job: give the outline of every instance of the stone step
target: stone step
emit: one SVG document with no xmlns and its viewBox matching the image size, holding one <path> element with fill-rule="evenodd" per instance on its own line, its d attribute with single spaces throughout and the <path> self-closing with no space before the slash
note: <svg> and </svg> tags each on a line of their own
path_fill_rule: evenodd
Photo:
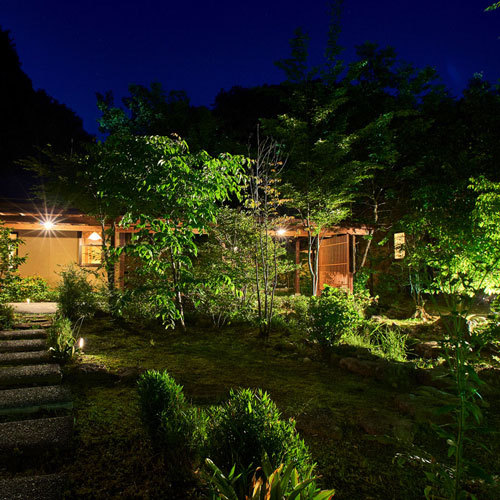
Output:
<svg viewBox="0 0 500 500">
<path fill-rule="evenodd" d="M 20 366 L 0 367 L 0 388 L 13 388 L 19 386 L 46 385 L 55 385 L 60 383 L 62 379 L 62 373 L 58 364 L 43 364 L 42 365 Z"/>
<path fill-rule="evenodd" d="M 34 413 L 41 410 L 68 409 L 72 408 L 71 394 L 68 388 L 65 387 L 59 386 L 52 386 L 32 387 L 4 390 L 0 390 L 0 415 L 23 414 Z"/>
<path fill-rule="evenodd" d="M 46 331 L 43 329 L 26 329 L 22 330 L 14 330 L 0 331 L 0 340 L 10 340 L 33 339 L 42 339 L 46 337 Z"/>
<path fill-rule="evenodd" d="M 19 352 L 14 352 L 0 353 L 0 366 L 13 365 L 23 365 L 44 364 L 48 363 L 55 362 L 49 351 L 45 350 L 43 351 Z"/>
<path fill-rule="evenodd" d="M 49 474 L 51 475 L 20 477 L 0 480 L 0 500 L 59 500 L 64 497 L 64 492 L 66 488 L 68 479 L 66 475 L 62 474 Z"/>
<path fill-rule="evenodd" d="M 16 450 L 22 453 L 30 453 L 43 452 L 52 448 L 69 448 L 73 433 L 73 418 L 69 416 L 61 417 L 47 418 L 0 423 L 0 455 L 8 456 Z"/>
<path fill-rule="evenodd" d="M 38 351 L 46 349 L 46 343 L 44 339 L 30 339 L 26 340 L 4 340 L 0 341 L 0 353 L 11 352 L 19 352 Z"/>
<path fill-rule="evenodd" d="M 14 325 L 15 330 L 16 329 L 28 329 L 33 328 L 34 325 L 30 322 L 26 322 L 28 323 L 18 323 Z M 36 326 L 39 327 L 48 327 L 52 325 L 52 322 L 48 321 L 43 321 L 45 322 L 37 322 Z"/>
</svg>

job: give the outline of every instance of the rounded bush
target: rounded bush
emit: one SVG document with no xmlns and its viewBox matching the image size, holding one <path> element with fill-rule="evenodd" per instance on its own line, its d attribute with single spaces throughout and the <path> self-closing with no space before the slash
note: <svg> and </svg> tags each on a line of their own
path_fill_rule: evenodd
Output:
<svg viewBox="0 0 500 500">
<path fill-rule="evenodd" d="M 248 471 L 262 465 L 263 456 L 267 455 L 272 466 L 276 468 L 282 463 L 294 463 L 300 471 L 311 467 L 311 456 L 307 447 L 296 430 L 294 420 L 283 420 L 277 407 L 268 394 L 261 390 L 240 389 L 236 391 L 232 390 L 228 401 L 221 405 L 211 409 L 208 421 L 208 456 L 227 473 L 236 464 L 236 471 Z"/>
<path fill-rule="evenodd" d="M 320 296 L 311 298 L 309 309 L 310 331 L 312 338 L 325 345 L 331 346 L 344 334 L 355 330 L 361 325 L 363 318 L 359 305 L 357 304 L 355 296 L 342 289 L 325 286 Z"/>
<path fill-rule="evenodd" d="M 195 440 L 203 430 L 198 428 L 202 423 L 197 410 L 189 405 L 183 393 L 183 387 L 177 383 L 166 371 L 162 372 L 150 370 L 141 375 L 138 382 L 138 388 L 142 420 L 151 438 L 154 445 L 173 455 L 183 451 L 185 456 L 196 447 Z"/>
</svg>

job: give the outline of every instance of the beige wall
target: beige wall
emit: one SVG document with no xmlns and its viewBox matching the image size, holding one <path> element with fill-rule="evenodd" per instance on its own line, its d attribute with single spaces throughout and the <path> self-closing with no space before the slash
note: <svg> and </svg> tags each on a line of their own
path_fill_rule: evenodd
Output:
<svg viewBox="0 0 500 500">
<path fill-rule="evenodd" d="M 65 267 L 73 263 L 78 264 L 79 256 L 79 244 L 78 233 L 75 231 L 67 231 L 55 233 L 49 233 L 45 231 L 18 231 L 18 237 L 25 242 L 19 246 L 19 255 L 23 256 L 27 255 L 27 261 L 19 267 L 21 277 L 38 275 L 45 279 L 50 285 L 54 285 L 58 283 L 59 279 L 58 273 Z"/>
</svg>

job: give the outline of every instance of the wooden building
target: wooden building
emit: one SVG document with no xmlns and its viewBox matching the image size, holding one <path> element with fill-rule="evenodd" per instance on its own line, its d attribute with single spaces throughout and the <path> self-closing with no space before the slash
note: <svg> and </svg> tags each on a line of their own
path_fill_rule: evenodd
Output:
<svg viewBox="0 0 500 500">
<path fill-rule="evenodd" d="M 0 206 L 0 219 L 8 227 L 12 229 L 12 237 L 22 239 L 24 244 L 19 247 L 19 256 L 28 256 L 27 261 L 19 267 L 21 277 L 37 275 L 43 278 L 51 285 L 57 284 L 60 271 L 69 265 L 75 264 L 85 268 L 98 268 L 101 262 L 102 228 L 98 221 L 80 211 L 72 209 L 53 209 L 26 203 L 2 202 Z M 333 227 L 323 231 L 319 254 L 319 277 L 320 291 L 326 284 L 336 287 L 346 288 L 352 291 L 355 266 L 355 236 L 368 234 L 368 229 L 364 227 Z M 275 237 L 284 238 L 293 243 L 296 263 L 301 264 L 301 254 L 307 251 L 308 231 L 296 220 L 290 220 L 285 227 L 274 230 Z M 118 230 L 115 236 L 115 244 L 123 247 L 133 229 Z M 118 265 L 117 274 L 123 280 L 125 264 L 123 256 Z M 300 276 L 297 270 L 294 281 L 294 292 L 300 294 Z"/>
</svg>

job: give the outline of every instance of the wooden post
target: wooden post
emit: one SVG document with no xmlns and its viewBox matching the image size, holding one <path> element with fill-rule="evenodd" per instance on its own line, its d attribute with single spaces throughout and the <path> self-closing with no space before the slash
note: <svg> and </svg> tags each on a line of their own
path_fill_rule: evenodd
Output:
<svg viewBox="0 0 500 500">
<path fill-rule="evenodd" d="M 295 261 L 296 265 L 300 265 L 300 238 L 297 237 L 295 241 Z M 295 272 L 295 294 L 300 294 L 300 270 L 298 267 Z"/>
</svg>

